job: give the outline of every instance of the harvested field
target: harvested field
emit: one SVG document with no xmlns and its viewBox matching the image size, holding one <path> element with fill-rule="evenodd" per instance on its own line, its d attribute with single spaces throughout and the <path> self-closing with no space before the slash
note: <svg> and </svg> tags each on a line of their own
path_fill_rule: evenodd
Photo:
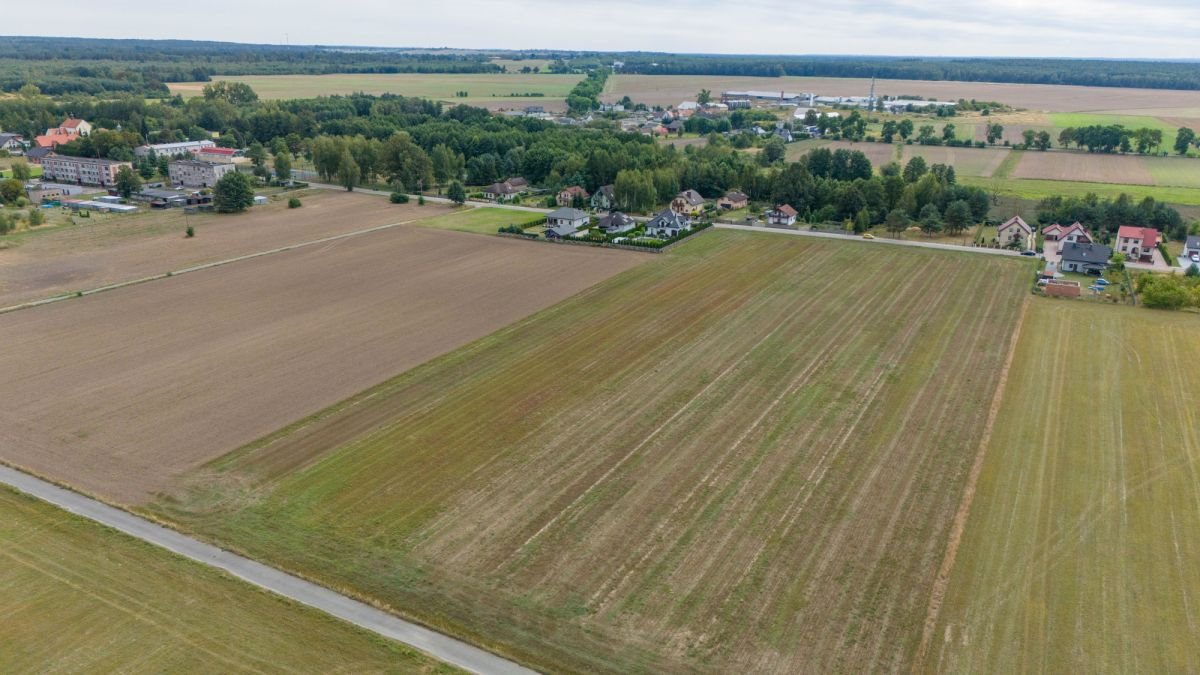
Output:
<svg viewBox="0 0 1200 675">
<path fill-rule="evenodd" d="M 338 587 L 350 587 L 453 633 L 470 637 L 550 672 L 866 672 L 907 670 L 917 645 L 932 583 L 994 393 L 1027 285 L 1029 266 L 1018 260 L 717 230 L 533 317 L 266 438 L 194 474 L 192 488 L 151 507 L 156 515 Z"/>
<path fill-rule="evenodd" d="M 819 147 L 827 148 L 832 151 L 842 149 L 861 152 L 865 154 L 876 169 L 893 161 L 896 153 L 896 146 L 891 144 L 841 141 L 828 141 L 819 139 L 796 142 L 787 146 L 787 160 L 793 161 Z"/>
<path fill-rule="evenodd" d="M 198 214 L 186 216 L 186 222 L 196 228 L 196 238 L 184 239 L 185 217 L 181 210 L 149 211 L 129 216 L 117 216 L 101 219 L 77 219 L 78 225 L 25 235 L 20 246 L 0 251 L 0 307 L 144 277 L 211 262 L 386 224 L 407 222 L 448 212 L 447 207 L 431 204 L 419 210 L 415 205 L 400 206 L 388 204 L 387 200 L 363 194 L 324 191 L 303 195 L 303 208 L 287 209 L 283 200 L 236 215 Z"/>
<path fill-rule="evenodd" d="M 1142 157 L 1126 155 L 1099 155 L 1090 153 L 1064 152 L 1024 152 L 1011 177 L 1015 179 L 1029 179 L 1141 185 L 1154 185 L 1155 182 Z"/>
<path fill-rule="evenodd" d="M 534 105 L 542 106 L 549 110 L 566 110 L 565 97 L 581 78 L 577 75 L 537 74 L 410 74 L 354 74 L 231 76 L 218 79 L 249 84 L 262 99 L 288 99 L 361 93 L 378 95 L 388 93 L 492 108 L 521 108 Z M 172 83 L 168 85 L 172 93 L 189 97 L 201 95 L 205 82 L 190 83 Z M 512 97 L 512 94 L 541 93 L 542 97 Z M 468 92 L 468 97 L 455 96 L 460 91 Z"/>
<path fill-rule="evenodd" d="M 1185 91 L 1071 86 L 940 81 L 879 80 L 876 86 L 878 95 L 916 95 L 944 100 L 972 99 L 1001 102 L 1011 106 L 1038 111 L 1061 112 L 1112 111 L 1161 109 L 1176 112 L 1180 109 L 1200 109 L 1200 91 Z M 653 105 L 678 105 L 681 101 L 693 100 L 701 88 L 708 88 L 716 94 L 728 90 L 756 90 L 808 92 L 832 96 L 867 96 L 871 86 L 870 78 L 840 78 L 697 76 L 621 75 L 612 77 L 604 98 L 615 102 L 627 94 L 636 101 Z"/>
<path fill-rule="evenodd" d="M 915 144 L 903 146 L 902 163 L 916 156 L 923 157 L 929 165 L 940 163 L 953 166 L 957 175 L 990 177 L 1003 162 L 1010 152 L 1008 148 L 989 148 L 985 149 L 941 146 L 924 146 Z"/>
<path fill-rule="evenodd" d="M 459 672 L 422 654 L 343 623 L 318 612 L 264 592 L 232 578 L 0 486 L 0 616 L 4 617 L 0 640 L 0 659 L 6 672 L 212 672 L 235 673 L 282 672 L 444 673 Z"/>
<path fill-rule="evenodd" d="M 651 257 L 594 248 L 538 246 L 507 239 L 405 227 L 367 234 L 109 292 L 1 315 L 0 388 L 0 458 L 122 503 L 135 503 L 168 486 L 173 476 L 573 294 Z"/>
<path fill-rule="evenodd" d="M 1200 381 L 1186 365 L 1200 361 L 1200 325 L 1197 316 L 1079 302 L 1034 299 L 1030 308 L 965 533 L 924 668 L 930 672 L 1200 672 L 1200 508 Z M 1081 346 L 1087 349 L 1086 359 L 1075 356 Z"/>
</svg>

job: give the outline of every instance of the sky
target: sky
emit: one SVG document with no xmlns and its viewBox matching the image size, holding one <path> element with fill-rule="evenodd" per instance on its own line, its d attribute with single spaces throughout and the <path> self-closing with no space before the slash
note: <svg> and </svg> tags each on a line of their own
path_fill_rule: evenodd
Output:
<svg viewBox="0 0 1200 675">
<path fill-rule="evenodd" d="M 1200 59 L 1192 29 L 1200 23 L 1200 3 L 1195 0 L 971 0 L 843 0 L 808 2 L 789 0 L 657 0 L 648 3 L 625 0 L 455 0 L 359 0 L 344 3 L 315 0 L 268 2 L 260 0 L 208 0 L 197 7 L 173 9 L 173 4 L 140 0 L 56 0 L 52 22 L 38 3 L 16 3 L 5 10 L 7 30 L 22 34 L 122 38 L 171 38 L 263 43 L 500 49 L 557 49 L 691 53 L 920 55 L 929 56 L 1019 56 Z"/>
</svg>

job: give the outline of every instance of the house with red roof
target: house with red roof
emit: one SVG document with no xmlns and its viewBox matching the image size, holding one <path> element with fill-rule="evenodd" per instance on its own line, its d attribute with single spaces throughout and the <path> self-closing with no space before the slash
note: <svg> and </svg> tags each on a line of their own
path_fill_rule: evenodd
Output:
<svg viewBox="0 0 1200 675">
<path fill-rule="evenodd" d="M 1153 262 L 1153 254 L 1157 247 L 1159 239 L 1159 234 L 1156 229 L 1133 226 L 1121 226 L 1118 231 L 1117 238 L 1117 251 L 1125 255 L 1126 259 L 1132 261 Z"/>
<path fill-rule="evenodd" d="M 89 135 L 93 130 L 92 125 L 85 120 L 76 118 L 68 118 L 58 127 L 48 128 L 45 134 L 37 136 L 35 140 L 36 147 L 45 148 L 52 148 L 75 140 L 80 137 Z"/>
<path fill-rule="evenodd" d="M 1072 243 L 1093 243 L 1093 239 L 1081 223 L 1077 222 L 1067 226 L 1056 223 L 1041 229 L 1045 241 L 1058 241 Z"/>
<path fill-rule="evenodd" d="M 767 214 L 769 224 L 774 225 L 789 226 L 794 225 L 798 217 L 798 213 L 794 208 L 787 204 L 777 206 Z"/>
<path fill-rule="evenodd" d="M 572 206 L 578 201 L 583 202 L 589 199 L 590 195 L 582 186 L 571 186 L 559 192 L 556 198 L 556 204 L 563 207 Z"/>
</svg>

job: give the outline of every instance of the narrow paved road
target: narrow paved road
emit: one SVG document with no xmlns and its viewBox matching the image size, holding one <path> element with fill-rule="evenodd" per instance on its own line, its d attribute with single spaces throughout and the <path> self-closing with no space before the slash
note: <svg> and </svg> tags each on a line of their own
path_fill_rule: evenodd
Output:
<svg viewBox="0 0 1200 675">
<path fill-rule="evenodd" d="M 217 568 L 264 589 L 319 610 L 382 636 L 408 645 L 453 665 L 475 673 L 524 674 L 533 672 L 501 657 L 407 621 L 328 589 L 157 525 L 145 519 L 13 469 L 0 464 L 0 483 L 60 507 L 70 512 L 206 565 Z"/>
</svg>

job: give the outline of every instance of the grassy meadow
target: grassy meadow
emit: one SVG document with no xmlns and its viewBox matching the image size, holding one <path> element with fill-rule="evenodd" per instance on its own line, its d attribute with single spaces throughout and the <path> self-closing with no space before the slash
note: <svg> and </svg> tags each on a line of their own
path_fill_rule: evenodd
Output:
<svg viewBox="0 0 1200 675">
<path fill-rule="evenodd" d="M 1200 323 L 1195 315 L 1084 303 L 1038 299 L 1031 303 L 970 516 L 924 668 L 930 672 L 1197 672 L 1200 668 L 1200 461 L 1200 382 L 1190 364 L 1200 363 Z"/>
<path fill-rule="evenodd" d="M 422 654 L 312 610 L 257 589 L 231 577 L 73 515 L 0 486 L 0 629 L 0 669 L 9 672 L 204 672 L 241 673 L 282 672 L 442 673 L 459 672 Z"/>
<path fill-rule="evenodd" d="M 484 207 L 466 208 L 453 213 L 413 222 L 416 226 L 485 234 L 495 234 L 500 227 L 516 224 L 522 226 L 532 221 L 539 219 L 540 215 L 536 213 Z"/>
<path fill-rule="evenodd" d="M 224 458 L 191 476 L 191 486 L 151 507 L 154 513 L 267 561 L 369 596 L 388 607 L 551 672 L 901 670 L 915 652 L 933 580 L 1027 287 L 1028 264 L 1010 259 L 716 230 L 511 327 L 422 366 Z"/>
</svg>

